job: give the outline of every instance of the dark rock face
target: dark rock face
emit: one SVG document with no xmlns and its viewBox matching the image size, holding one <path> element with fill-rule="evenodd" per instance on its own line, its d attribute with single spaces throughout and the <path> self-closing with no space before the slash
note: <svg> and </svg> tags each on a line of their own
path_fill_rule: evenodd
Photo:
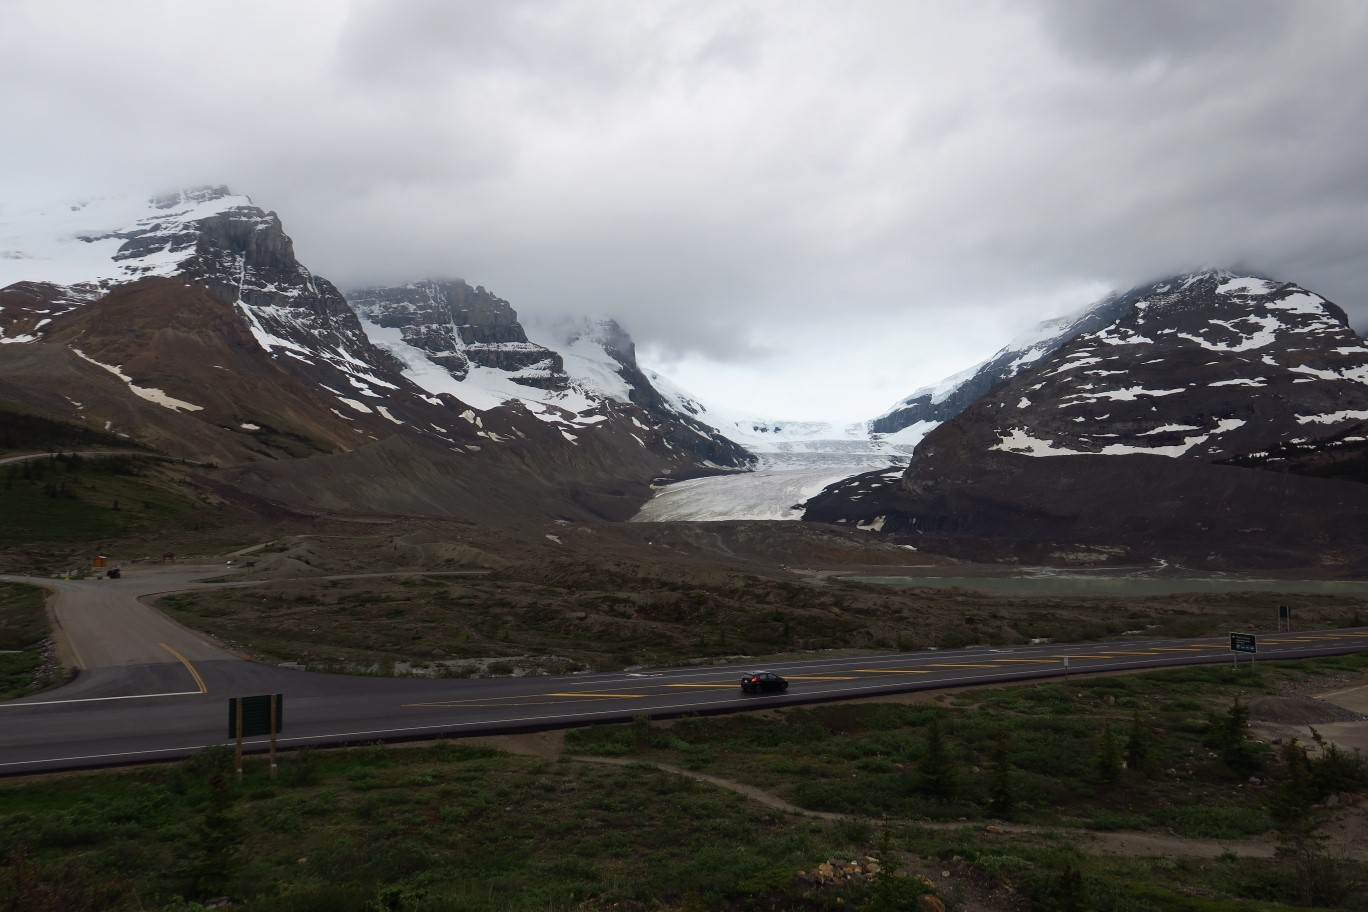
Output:
<svg viewBox="0 0 1368 912">
<path fill-rule="evenodd" d="M 405 342 L 426 352 L 431 360 L 444 366 L 456 379 L 465 379 L 472 364 L 516 374 L 516 382 L 548 390 L 564 390 L 569 383 L 560 354 L 529 341 L 510 303 L 484 290 L 459 280 L 441 281 L 426 280 L 398 287 L 360 289 L 347 295 L 355 310 L 382 327 L 401 328 Z"/>
<path fill-rule="evenodd" d="M 965 556 L 1058 562 L 1131 561 L 1159 557 L 1199 566 L 1343 566 L 1368 560 L 1368 487 L 1254 470 L 1293 446 L 1306 462 L 1307 454 L 1364 441 L 1368 413 L 1368 346 L 1351 330 L 1340 308 L 1295 285 L 1225 272 L 1204 272 L 1155 283 L 1120 297 L 1127 304 L 1110 324 L 1077 334 L 1039 362 L 999 384 L 922 441 L 904 478 L 894 484 L 870 475 L 832 487 L 810 503 L 805 519 L 878 525 L 886 533 Z"/>
</svg>

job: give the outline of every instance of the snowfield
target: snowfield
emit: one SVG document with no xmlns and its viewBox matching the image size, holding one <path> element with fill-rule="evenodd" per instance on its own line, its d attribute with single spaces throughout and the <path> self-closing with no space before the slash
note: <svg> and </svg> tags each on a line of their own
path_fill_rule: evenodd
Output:
<svg viewBox="0 0 1368 912">
<path fill-rule="evenodd" d="M 855 474 L 896 464 L 888 458 L 871 455 L 867 461 L 856 465 L 853 454 L 828 461 L 815 454 L 797 454 L 790 456 L 762 454 L 759 467 L 753 472 L 693 479 L 663 486 L 631 521 L 638 522 L 747 520 L 799 520 L 803 513 L 803 503 L 829 485 Z"/>
<path fill-rule="evenodd" d="M 703 416 L 725 435 L 756 453 L 761 461 L 753 472 L 695 479 L 662 486 L 632 521 L 800 520 L 804 512 L 802 504 L 828 486 L 849 477 L 872 470 L 906 466 L 918 441 L 936 425 L 927 421 L 892 435 L 871 435 L 864 424 L 836 425 L 820 422 L 790 422 L 722 417 L 715 413 Z"/>
</svg>

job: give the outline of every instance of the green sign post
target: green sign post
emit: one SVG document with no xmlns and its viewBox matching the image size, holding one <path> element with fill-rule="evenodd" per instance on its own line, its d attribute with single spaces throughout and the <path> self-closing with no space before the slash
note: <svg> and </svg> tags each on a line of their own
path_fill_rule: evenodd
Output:
<svg viewBox="0 0 1368 912">
<path fill-rule="evenodd" d="M 1255 634 L 1237 633 L 1231 632 L 1230 637 L 1230 648 L 1232 652 L 1235 665 L 1238 666 L 1238 657 L 1241 652 L 1250 654 L 1252 663 L 1257 650 L 1257 638 Z"/>
<path fill-rule="evenodd" d="M 229 737 L 236 739 L 236 772 L 241 779 L 243 769 L 242 750 L 244 737 L 270 736 L 270 777 L 274 780 L 277 775 L 276 750 L 276 735 L 283 730 L 283 694 L 274 694 L 229 699 Z"/>
</svg>

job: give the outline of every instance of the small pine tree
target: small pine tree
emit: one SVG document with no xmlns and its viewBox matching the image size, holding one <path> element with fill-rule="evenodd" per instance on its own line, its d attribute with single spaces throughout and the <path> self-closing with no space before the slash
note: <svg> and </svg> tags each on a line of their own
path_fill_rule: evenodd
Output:
<svg viewBox="0 0 1368 912">
<path fill-rule="evenodd" d="M 1238 775 L 1247 775 L 1256 771 L 1263 765 L 1254 747 L 1244 738 L 1249 716 L 1249 709 L 1237 698 L 1223 716 L 1213 716 L 1209 718 L 1205 743 L 1217 753 L 1229 769 Z"/>
<path fill-rule="evenodd" d="M 1316 787 L 1312 764 L 1303 746 L 1293 738 L 1280 751 L 1281 775 L 1269 792 L 1266 801 L 1267 810 L 1278 837 L 1277 856 L 1289 863 L 1298 897 L 1303 903 L 1312 904 L 1317 902 L 1324 861 L 1318 849 L 1322 838 L 1317 832 L 1320 823 L 1315 814 Z"/>
<path fill-rule="evenodd" d="M 919 766 L 916 781 L 917 790 L 925 794 L 942 799 L 950 799 L 957 793 L 959 785 L 958 773 L 943 735 L 939 719 L 934 719 L 928 728 L 925 753 Z"/>
<path fill-rule="evenodd" d="M 1114 732 L 1109 720 L 1104 727 L 1099 747 L 1097 759 L 1097 769 L 1099 777 L 1102 781 L 1109 783 L 1115 782 L 1119 779 L 1123 766 L 1123 756 L 1122 747 Z"/>
<path fill-rule="evenodd" d="M 1142 725 L 1138 710 L 1133 715 L 1126 743 L 1126 763 L 1131 770 L 1137 773 L 1148 773 L 1153 764 L 1149 734 Z"/>
<path fill-rule="evenodd" d="M 208 795 L 203 815 L 196 823 L 192 831 L 185 860 L 180 872 L 189 896 L 197 897 L 218 896 L 229 890 L 240 863 L 238 856 L 243 838 L 243 824 L 235 809 L 238 796 L 230 764 L 231 755 L 218 751 L 206 758 Z"/>
<path fill-rule="evenodd" d="M 989 808 L 990 812 L 1000 817 L 1009 818 L 1017 804 L 1012 782 L 1009 743 L 1006 731 L 998 731 L 990 756 Z"/>
</svg>

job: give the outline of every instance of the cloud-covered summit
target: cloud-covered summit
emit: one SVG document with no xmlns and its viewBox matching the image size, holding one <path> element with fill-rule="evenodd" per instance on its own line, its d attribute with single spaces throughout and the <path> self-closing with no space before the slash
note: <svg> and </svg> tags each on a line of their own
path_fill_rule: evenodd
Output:
<svg viewBox="0 0 1368 912">
<path fill-rule="evenodd" d="M 447 3 L 439 0 L 273 3 L 245 0 L 228 15 L 212 7 L 164 2 L 12 2 L 0 10 L 0 72 L 8 86 L 4 152 L 5 201 L 226 182 L 282 215 L 310 267 L 347 287 L 456 274 L 492 288 L 525 313 L 616 316 L 652 362 L 704 397 L 744 389 L 752 412 L 866 418 L 912 390 L 985 357 L 1028 325 L 1071 309 L 1107 289 L 1208 264 L 1239 264 L 1304 285 L 1343 305 L 1359 328 L 1367 325 L 1368 141 L 1368 11 L 1351 1 L 1099 2 L 958 3 L 548 2 Z"/>
</svg>

